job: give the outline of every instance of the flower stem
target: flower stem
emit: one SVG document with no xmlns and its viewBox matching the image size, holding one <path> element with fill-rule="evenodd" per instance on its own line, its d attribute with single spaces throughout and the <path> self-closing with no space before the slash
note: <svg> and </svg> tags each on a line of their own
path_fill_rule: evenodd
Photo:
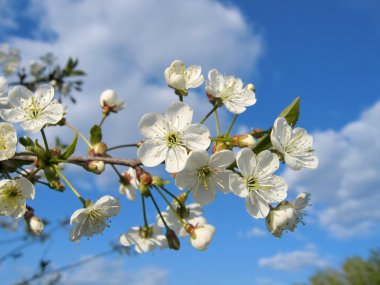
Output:
<svg viewBox="0 0 380 285">
<path fill-rule="evenodd" d="M 233 127 L 238 116 L 238 114 L 235 114 L 232 121 L 231 122 L 228 128 L 227 132 L 225 136 L 228 137 Z"/>
<path fill-rule="evenodd" d="M 101 127 L 105 120 L 108 115 L 103 114 L 102 118 L 99 125 Z"/>
<path fill-rule="evenodd" d="M 3 174 L 7 179 L 11 179 L 11 178 L 8 172 L 4 169 L 2 169 Z"/>
<path fill-rule="evenodd" d="M 173 194 L 168 190 L 166 188 L 162 187 L 160 187 L 161 189 L 169 195 L 175 200 L 176 200 L 176 202 L 181 206 L 179 207 L 184 207 L 185 205 Z"/>
<path fill-rule="evenodd" d="M 183 95 L 181 93 L 179 96 L 179 101 L 182 102 L 183 102 Z"/>
<path fill-rule="evenodd" d="M 219 137 L 220 133 L 220 127 L 218 114 L 217 109 L 214 110 L 215 120 L 217 134 Z"/>
<path fill-rule="evenodd" d="M 215 104 L 214 106 L 208 114 L 207 112 L 207 115 L 201 120 L 200 124 L 203 124 L 212 113 L 218 108 L 218 104 Z"/>
<path fill-rule="evenodd" d="M 111 164 L 111 166 L 119 177 L 121 179 L 123 179 L 123 176 L 122 175 L 118 170 L 115 165 Z"/>
<path fill-rule="evenodd" d="M 148 224 L 146 212 L 145 198 L 141 193 L 142 206 L 143 210 L 144 226 L 144 227 L 148 227 Z"/>
<path fill-rule="evenodd" d="M 183 227 L 185 227 L 185 223 L 182 218 L 173 207 L 172 205 L 161 191 L 157 186 L 153 186 L 164 200 L 167 204 L 176 217 L 179 221 Z"/>
<path fill-rule="evenodd" d="M 107 151 L 109 151 L 121 148 L 134 147 L 138 147 L 138 145 L 136 144 L 123 144 L 125 145 L 120 145 L 112 147 L 107 149 Z"/>
<path fill-rule="evenodd" d="M 212 138 L 211 141 L 218 142 L 233 142 L 233 139 L 231 138 Z"/>
<path fill-rule="evenodd" d="M 77 128 L 72 125 L 66 120 L 65 121 L 65 125 L 75 132 L 78 132 L 79 135 L 88 146 L 90 149 L 92 146 L 91 144 L 87 139 Z"/>
<path fill-rule="evenodd" d="M 55 166 L 54 168 L 59 176 L 62 178 L 72 191 L 82 203 L 85 208 L 86 206 L 86 202 L 85 200 L 74 187 L 70 182 L 64 175 L 64 174 L 59 171 L 58 167 Z"/>
<path fill-rule="evenodd" d="M 166 229 L 166 230 L 170 230 L 170 229 L 165 220 L 164 217 L 163 217 L 161 212 L 152 194 L 150 196 L 153 203 L 163 223 Z"/>
<path fill-rule="evenodd" d="M 41 132 L 44 143 L 46 152 L 47 151 L 48 153 L 49 149 L 49 148 L 46 136 L 44 131 L 44 127 L 43 129 L 42 127 Z"/>
</svg>

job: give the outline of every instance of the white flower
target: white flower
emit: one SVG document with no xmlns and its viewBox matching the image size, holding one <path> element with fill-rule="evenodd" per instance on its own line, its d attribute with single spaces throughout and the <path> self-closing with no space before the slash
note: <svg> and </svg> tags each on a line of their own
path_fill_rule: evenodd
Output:
<svg viewBox="0 0 380 285">
<path fill-rule="evenodd" d="M 312 146 L 313 140 L 312 136 L 308 134 L 306 130 L 302 128 L 296 128 L 292 129 L 285 118 L 279 116 L 275 122 L 271 134 L 271 141 L 274 148 L 282 154 L 287 165 L 294 170 L 298 170 L 302 168 L 306 168 L 313 169 L 317 168 L 318 164 L 318 160 L 313 151 Z"/>
<path fill-rule="evenodd" d="M 129 229 L 127 233 L 123 234 L 120 238 L 121 245 L 126 246 L 135 246 L 136 253 L 145 253 L 153 250 L 157 247 L 162 248 L 167 248 L 167 240 L 165 236 L 166 235 L 162 235 L 161 230 L 157 225 L 151 225 L 148 227 L 133 227 Z"/>
<path fill-rule="evenodd" d="M 200 215 L 204 214 L 200 204 L 194 203 L 188 205 L 184 208 L 178 207 L 173 204 L 173 207 L 181 217 L 184 223 L 187 224 L 197 225 L 198 224 L 206 224 L 207 220 Z M 161 213 L 165 220 L 168 226 L 179 236 L 184 237 L 188 235 L 187 231 L 184 228 L 181 223 L 171 209 L 167 207 L 166 211 L 161 212 Z M 158 226 L 164 228 L 165 226 L 159 214 L 156 218 Z"/>
<path fill-rule="evenodd" d="M 29 180 L 24 178 L 15 179 L 14 180 L 6 179 L 0 181 L 0 216 L 10 216 L 14 218 L 19 218 L 23 216 L 26 211 L 26 204 L 25 199 L 34 199 L 35 195 L 35 189 L 33 184 Z"/>
<path fill-rule="evenodd" d="M 20 54 L 19 50 L 15 49 L 11 49 L 9 45 L 7 44 L 2 44 L 4 45 L 0 45 L 0 65 L 3 65 L 3 70 L 6 75 L 10 75 L 16 70 L 20 63 L 21 57 L 20 59 Z"/>
<path fill-rule="evenodd" d="M 127 199 L 131 201 L 135 201 L 136 199 L 136 190 L 140 188 L 140 183 L 137 178 L 135 169 L 133 168 L 129 168 L 127 172 L 123 173 L 123 179 L 121 179 L 120 183 L 119 192 L 124 195 L 126 195 Z"/>
<path fill-rule="evenodd" d="M 300 193 L 297 197 L 295 203 L 291 202 L 284 202 L 280 203 L 276 208 L 271 209 L 266 219 L 266 225 L 271 234 L 277 237 L 281 237 L 283 232 L 284 231 L 288 230 L 293 232 L 296 228 L 298 223 L 301 222 L 302 224 L 302 218 L 304 214 L 304 208 L 309 205 L 310 194 L 306 193 Z"/>
<path fill-rule="evenodd" d="M 231 191 L 229 187 L 229 179 L 231 171 L 227 170 L 226 167 L 230 166 L 235 160 L 235 156 L 233 152 L 229 150 L 222 150 L 211 155 L 210 158 L 206 151 L 192 151 L 188 158 L 185 168 L 176 175 L 175 179 L 175 183 L 178 188 L 182 190 L 186 189 L 190 189 L 193 197 L 196 202 L 205 205 L 211 203 L 215 198 L 217 189 L 224 193 L 228 193 Z"/>
<path fill-rule="evenodd" d="M 183 62 L 179 60 L 175 60 L 171 63 L 170 67 L 166 68 L 164 73 L 167 84 L 174 89 L 181 90 L 186 90 L 190 88 L 195 88 L 200 86 L 204 82 L 204 78 L 201 72 L 201 67 L 199 66 L 191 65 L 190 67 L 186 68 Z"/>
<path fill-rule="evenodd" d="M 239 114 L 245 111 L 247 106 L 253 106 L 256 102 L 255 93 L 251 89 L 243 88 L 242 80 L 233 76 L 224 76 L 217 71 L 216 69 L 212 69 L 208 74 L 208 79 L 206 87 L 207 94 L 220 99 L 227 109 L 231 112 L 235 114 Z"/>
<path fill-rule="evenodd" d="M 17 136 L 15 128 L 11 124 L 2 122 L 0 124 L 0 161 L 2 161 L 10 158 L 13 157 L 16 151 L 17 140 Z"/>
<path fill-rule="evenodd" d="M 75 224 L 72 228 L 70 234 L 70 240 L 74 241 L 78 241 L 82 236 L 92 237 L 94 234 L 98 234 L 104 231 L 105 227 L 109 227 L 106 221 L 109 217 L 114 216 L 118 214 L 120 210 L 120 206 L 118 200 L 111 196 L 107 195 L 97 200 L 95 204 L 89 203 L 86 208 L 79 209 L 74 212 L 70 220 L 70 225 Z"/>
<path fill-rule="evenodd" d="M 36 78 L 37 78 L 42 74 L 46 67 L 44 63 L 40 60 L 34 61 L 36 60 L 34 60 L 29 63 L 30 73 L 30 74 Z"/>
<path fill-rule="evenodd" d="M 25 87 L 17 86 L 9 91 L 8 96 L 9 102 L 12 108 L 10 109 L 5 109 L 0 111 L 0 115 L 3 120 L 13 123 L 21 122 L 21 126 L 25 131 L 34 132 L 38 132 L 47 124 L 55 124 L 63 118 L 64 110 L 64 106 L 55 100 L 52 101 L 54 94 L 54 88 L 48 85 L 40 85 L 34 94 Z"/>
<path fill-rule="evenodd" d="M 117 113 L 119 111 L 125 108 L 125 102 L 123 101 L 118 101 L 118 97 L 117 93 L 113 90 L 111 89 L 107 89 L 101 93 L 100 100 L 100 105 L 104 111 L 108 113 L 111 112 Z"/>
<path fill-rule="evenodd" d="M 195 248 L 199 250 L 206 250 L 208 245 L 212 242 L 212 238 L 216 230 L 215 227 L 209 224 L 199 224 L 193 227 L 191 226 L 189 227 L 190 239 L 191 245 Z"/>
<path fill-rule="evenodd" d="M 166 170 L 171 173 L 177 172 L 184 169 L 188 155 L 187 150 L 204 150 L 208 148 L 211 142 L 209 129 L 201 124 L 191 124 L 193 114 L 193 110 L 186 104 L 181 102 L 173 102 L 169 107 L 166 114 L 162 115 L 158 113 L 149 113 L 144 115 L 139 122 L 139 131 L 147 138 L 139 148 L 137 153 L 139 158 L 145 166 L 151 167 L 156 166 L 165 160 L 166 165 Z"/>
<path fill-rule="evenodd" d="M 8 83 L 5 77 L 1 76 L 0 77 L 0 107 L 3 108 L 8 107 L 9 102 L 8 101 L 7 91 L 8 87 Z"/>
<path fill-rule="evenodd" d="M 43 231 L 44 227 L 44 223 L 38 217 L 34 216 L 32 216 L 29 221 L 28 224 L 29 230 L 36 235 L 38 235 Z"/>
<path fill-rule="evenodd" d="M 267 216 L 269 212 L 269 204 L 281 202 L 286 198 L 287 192 L 287 185 L 282 177 L 272 175 L 279 167 L 279 160 L 277 156 L 269 151 L 266 150 L 260 153 L 256 156 L 250 148 L 243 148 L 238 152 L 236 160 L 237 161 L 237 165 L 243 177 L 236 174 L 231 174 L 230 179 L 230 187 L 233 192 L 240 197 L 245 198 L 245 202 L 246 208 L 250 215 L 255 218 L 263 218 Z"/>
</svg>

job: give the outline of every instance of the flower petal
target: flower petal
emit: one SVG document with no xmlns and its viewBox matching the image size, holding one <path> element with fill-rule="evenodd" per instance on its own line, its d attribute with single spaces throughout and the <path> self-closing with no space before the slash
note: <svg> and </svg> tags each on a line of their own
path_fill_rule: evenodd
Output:
<svg viewBox="0 0 380 285">
<path fill-rule="evenodd" d="M 256 172 L 258 176 L 266 176 L 266 175 L 274 173 L 279 167 L 279 160 L 277 155 L 267 150 L 260 152 L 257 156 L 256 161 L 257 165 L 255 171 Z"/>
<path fill-rule="evenodd" d="M 22 104 L 24 102 L 29 98 L 33 96 L 33 94 L 30 90 L 23 86 L 16 86 L 10 90 L 8 94 L 9 102 L 13 107 L 20 107 Z"/>
<path fill-rule="evenodd" d="M 47 123 L 51 124 L 55 124 L 59 122 L 63 117 L 64 113 L 64 106 L 56 101 L 52 101 L 43 111 L 43 116 Z"/>
<path fill-rule="evenodd" d="M 186 87 L 187 89 L 191 88 L 195 88 L 200 86 L 204 81 L 204 77 L 203 76 L 201 73 L 201 68 L 200 66 L 192 65 L 188 67 L 185 72 L 186 83 Z"/>
<path fill-rule="evenodd" d="M 191 124 L 193 115 L 193 110 L 186 104 L 182 102 L 172 102 L 168 108 L 167 112 L 165 113 L 165 117 L 172 130 L 180 131 Z"/>
<path fill-rule="evenodd" d="M 14 109 L 4 109 L 0 110 L 0 115 L 2 119 L 8 122 L 13 123 L 21 122 L 28 119 L 27 118 L 25 115 L 25 111 L 24 113 L 20 108 L 16 108 Z"/>
<path fill-rule="evenodd" d="M 106 217 L 114 216 L 118 214 L 120 211 L 120 205 L 117 199 L 109 195 L 106 195 L 97 200 L 94 206 L 95 209 L 102 215 Z"/>
<path fill-rule="evenodd" d="M 225 171 L 218 171 L 214 178 L 218 186 L 218 189 L 225 194 L 231 192 L 229 179 L 230 181 L 230 176 L 232 172 L 227 170 L 223 170 Z"/>
<path fill-rule="evenodd" d="M 231 165 L 235 160 L 235 155 L 233 151 L 227 150 L 221 150 L 211 155 L 210 160 L 210 166 L 213 168 L 225 168 Z"/>
<path fill-rule="evenodd" d="M 148 138 L 162 138 L 166 136 L 166 135 L 170 130 L 168 125 L 165 119 L 161 114 L 157 113 L 148 113 L 143 116 L 140 120 L 138 126 L 140 133 L 144 136 Z"/>
<path fill-rule="evenodd" d="M 239 169 L 244 177 L 249 177 L 253 174 L 256 167 L 256 159 L 255 155 L 251 149 L 249 148 L 243 148 L 237 153 L 236 158 L 237 165 Z"/>
<path fill-rule="evenodd" d="M 243 177 L 242 177 L 237 174 L 233 173 L 231 175 L 230 173 L 229 183 L 229 187 L 232 192 L 236 195 L 243 198 L 247 197 L 249 193 L 246 183 Z"/>
<path fill-rule="evenodd" d="M 33 119 L 25 121 L 24 121 L 20 124 L 23 129 L 28 132 L 35 133 L 40 131 L 47 123 L 45 119 L 43 118 L 39 118 L 41 119 Z"/>
<path fill-rule="evenodd" d="M 15 180 L 18 185 L 19 188 L 21 193 L 22 193 L 23 197 L 30 199 L 34 199 L 35 195 L 35 189 L 34 185 L 27 179 L 25 178 L 22 178 Z"/>
<path fill-rule="evenodd" d="M 52 86 L 45 84 L 41 85 L 40 85 L 35 92 L 34 96 L 35 102 L 41 109 L 43 109 L 47 106 L 49 105 L 49 104 L 52 100 L 54 96 L 54 89 Z"/>
<path fill-rule="evenodd" d="M 180 146 L 177 146 L 173 148 L 168 148 L 166 157 L 165 162 L 165 168 L 167 172 L 171 173 L 175 173 L 180 171 L 185 167 L 188 155 L 187 156 L 187 151 L 184 147 Z"/>
<path fill-rule="evenodd" d="M 164 141 L 160 140 L 150 139 L 144 142 L 139 148 L 137 152 L 138 157 L 142 162 L 145 166 L 150 167 L 156 166 L 158 165 L 165 160 L 168 148 Z"/>
<path fill-rule="evenodd" d="M 269 207 L 268 203 L 259 196 L 252 192 L 246 197 L 245 202 L 246 208 L 249 214 L 255 219 L 264 218 L 268 215 L 269 211 Z"/>
<path fill-rule="evenodd" d="M 209 146 L 211 142 L 210 135 L 210 133 L 206 126 L 202 124 L 192 124 L 188 126 L 183 130 L 183 133 L 180 138 L 184 146 L 191 150 L 206 150 Z"/>
<path fill-rule="evenodd" d="M 194 186 L 196 187 L 192 189 L 192 196 L 194 200 L 198 203 L 202 205 L 206 205 L 209 204 L 214 201 L 215 197 L 215 194 L 212 187 L 208 187 L 210 188 L 206 190 L 204 187 L 203 183 L 198 183 Z"/>
</svg>

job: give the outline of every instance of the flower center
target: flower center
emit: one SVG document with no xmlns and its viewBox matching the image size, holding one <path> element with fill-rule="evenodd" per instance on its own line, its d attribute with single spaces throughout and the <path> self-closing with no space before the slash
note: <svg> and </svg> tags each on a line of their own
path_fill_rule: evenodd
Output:
<svg viewBox="0 0 380 285">
<path fill-rule="evenodd" d="M 205 189 L 208 190 L 209 186 L 207 182 L 207 177 L 208 177 L 212 174 L 212 170 L 210 166 L 204 166 L 204 167 L 199 169 L 198 172 L 198 183 L 202 183 L 201 182 L 203 179 L 203 184 Z"/>
<path fill-rule="evenodd" d="M 166 137 L 167 143 L 169 147 L 175 147 L 173 146 L 178 145 L 180 140 L 179 139 L 178 133 L 174 132 L 170 132 Z"/>
<path fill-rule="evenodd" d="M 255 177 L 252 176 L 246 179 L 246 181 L 247 187 L 249 191 L 253 191 L 257 189 L 257 182 Z"/>
<path fill-rule="evenodd" d="M 143 226 L 145 227 L 141 227 L 140 226 L 139 233 L 140 238 L 144 239 L 151 238 L 153 235 L 153 227 L 149 227 Z"/>
<path fill-rule="evenodd" d="M 96 210 L 92 210 L 89 215 L 92 220 L 94 220 L 94 224 L 97 225 L 97 224 L 101 224 L 105 226 L 109 226 L 108 225 L 105 220 L 105 217 L 102 215 Z"/>
</svg>

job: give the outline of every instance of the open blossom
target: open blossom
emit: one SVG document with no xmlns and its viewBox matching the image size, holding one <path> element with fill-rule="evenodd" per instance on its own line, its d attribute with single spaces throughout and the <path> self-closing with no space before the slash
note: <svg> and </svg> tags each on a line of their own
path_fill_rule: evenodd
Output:
<svg viewBox="0 0 380 285">
<path fill-rule="evenodd" d="M 21 86 L 17 86 L 10 90 L 8 94 L 8 99 L 12 109 L 4 109 L 0 111 L 0 115 L 3 120 L 13 123 L 20 122 L 23 129 L 30 132 L 38 132 L 47 124 L 55 124 L 63 118 L 64 112 L 64 106 L 53 99 L 54 95 L 54 88 L 48 85 L 40 85 L 34 94 L 26 88 Z"/>
<path fill-rule="evenodd" d="M 215 199 L 217 189 L 224 193 L 230 193 L 229 183 L 229 179 L 231 171 L 225 168 L 229 166 L 235 161 L 235 156 L 233 152 L 229 150 L 223 150 L 210 155 L 205 151 L 194 151 L 190 153 L 185 168 L 176 175 L 175 179 L 175 183 L 178 188 L 182 190 L 186 189 L 190 189 L 193 197 L 196 202 L 202 205 L 210 204 Z"/>
<path fill-rule="evenodd" d="M 208 245 L 212 242 L 212 238 L 216 230 L 215 227 L 209 224 L 200 224 L 200 223 L 196 225 L 195 226 L 187 224 L 188 231 L 190 235 L 190 242 L 193 247 L 199 250 L 206 250 Z"/>
<path fill-rule="evenodd" d="M 75 224 L 74 225 L 71 230 L 70 235 L 70 240 L 74 241 L 78 241 L 82 236 L 91 237 L 95 234 L 98 234 L 104 231 L 105 227 L 109 226 L 106 221 L 109 217 L 114 216 L 118 214 L 120 210 L 120 206 L 118 200 L 111 196 L 107 195 L 97 200 L 95 204 L 90 203 L 84 208 L 76 210 L 71 217 L 70 222 L 71 225 Z"/>
<path fill-rule="evenodd" d="M 116 113 L 121 110 L 125 108 L 125 103 L 124 101 L 120 101 L 119 102 L 117 93 L 113 90 L 111 89 L 107 89 L 101 93 L 100 100 L 100 106 L 102 107 L 103 111 L 107 113 L 112 112 Z"/>
<path fill-rule="evenodd" d="M 200 204 L 196 203 L 187 205 L 183 208 L 172 205 L 174 209 L 176 209 L 177 213 L 182 219 L 185 224 L 190 224 L 194 225 L 201 224 L 206 224 L 207 220 L 200 215 L 204 214 Z M 177 217 L 169 207 L 167 207 L 166 211 L 161 212 L 161 213 L 167 224 L 175 233 L 181 237 L 184 237 L 188 235 L 187 231 L 186 231 L 181 223 Z M 157 215 L 156 220 L 159 227 L 163 228 L 165 227 L 160 216 L 161 215 Z"/>
<path fill-rule="evenodd" d="M 126 195 L 127 199 L 131 201 L 135 201 L 136 199 L 136 190 L 140 188 L 140 183 L 137 178 L 135 169 L 133 168 L 129 168 L 127 172 L 123 173 L 123 179 L 120 180 L 120 184 L 119 191 L 121 194 Z"/>
<path fill-rule="evenodd" d="M 12 49 L 8 44 L 4 44 L 0 45 L 0 65 L 4 66 L 3 67 L 3 70 L 6 75 L 10 75 L 15 72 L 19 65 L 21 60 L 20 53 L 20 51 L 16 49 Z"/>
<path fill-rule="evenodd" d="M 310 194 L 306 193 L 300 193 L 297 197 L 295 202 L 282 202 L 276 207 L 270 210 L 269 214 L 266 218 L 266 225 L 271 234 L 272 234 L 276 237 L 281 237 L 283 232 L 287 230 L 292 231 L 296 229 L 298 223 L 302 222 L 302 218 L 304 214 L 304 210 L 309 204 L 310 198 Z"/>
<path fill-rule="evenodd" d="M 306 130 L 302 128 L 296 128 L 292 129 L 285 118 L 279 116 L 275 122 L 271 134 L 271 141 L 274 148 L 281 153 L 284 157 L 285 162 L 288 166 L 294 170 L 298 170 L 302 168 L 306 168 L 313 169 L 317 168 L 318 164 L 318 160 L 313 151 L 312 146 L 313 140 L 312 136 L 308 134 Z"/>
<path fill-rule="evenodd" d="M 26 211 L 26 199 L 34 199 L 35 195 L 35 190 L 34 186 L 28 179 L 24 178 L 21 178 L 12 180 L 10 179 L 5 179 L 0 181 L 0 216 L 10 216 L 14 218 L 19 218 L 23 216 Z"/>
<path fill-rule="evenodd" d="M 161 234 L 161 229 L 156 225 L 151 225 L 148 227 L 133 227 L 128 230 L 128 232 L 122 235 L 119 240 L 120 240 L 121 245 L 126 246 L 134 246 L 137 253 L 144 253 L 152 251 L 158 247 L 162 249 L 168 247 L 166 236 Z"/>
<path fill-rule="evenodd" d="M 227 109 L 231 112 L 235 114 L 239 114 L 245 111 L 247 106 L 251 106 L 255 104 L 256 100 L 254 91 L 248 88 L 243 88 L 242 80 L 233 76 L 224 76 L 215 69 L 212 69 L 208 74 L 208 79 L 206 89 L 207 94 L 220 99 Z"/>
<path fill-rule="evenodd" d="M 166 68 L 164 73 L 167 84 L 174 89 L 181 90 L 186 90 L 190 88 L 195 88 L 200 86 L 204 82 L 204 78 L 201 72 L 201 67 L 199 66 L 192 65 L 187 68 L 182 61 L 178 60 L 174 60 L 168 68 Z"/>
<path fill-rule="evenodd" d="M 13 157 L 16 151 L 17 140 L 17 136 L 15 128 L 11 124 L 2 122 L 1 124 L 0 122 L 0 161 L 2 161 L 10 158 Z"/>
<path fill-rule="evenodd" d="M 269 204 L 283 201 L 286 197 L 287 193 L 287 185 L 282 177 L 272 175 L 279 167 L 279 160 L 276 155 L 267 150 L 263 151 L 256 156 L 250 148 L 244 148 L 238 152 L 236 160 L 237 164 L 242 176 L 235 174 L 231 174 L 230 181 L 230 187 L 233 192 L 240 197 L 245 198 L 245 202 L 246 208 L 250 215 L 255 218 L 265 218 L 269 212 Z"/>
<path fill-rule="evenodd" d="M 172 173 L 180 171 L 184 168 L 188 157 L 188 150 L 204 150 L 208 148 L 211 142 L 209 130 L 202 124 L 191 124 L 193 114 L 193 110 L 187 105 L 181 102 L 174 102 L 169 107 L 167 111 L 164 115 L 157 113 L 149 113 L 144 115 L 139 122 L 139 131 L 147 138 L 139 148 L 137 153 L 139 158 L 145 166 L 151 167 L 156 166 L 165 160 L 166 171 Z"/>
</svg>

